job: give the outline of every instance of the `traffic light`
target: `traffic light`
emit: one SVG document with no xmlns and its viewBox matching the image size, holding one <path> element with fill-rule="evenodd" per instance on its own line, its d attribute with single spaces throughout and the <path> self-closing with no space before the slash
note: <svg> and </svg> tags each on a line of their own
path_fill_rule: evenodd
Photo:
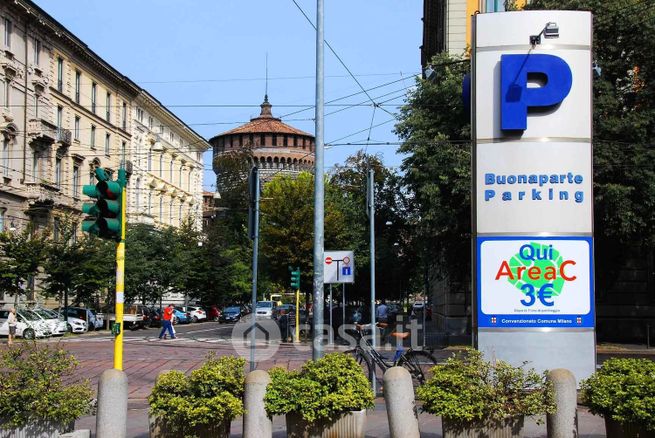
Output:
<svg viewBox="0 0 655 438">
<path fill-rule="evenodd" d="M 298 267 L 294 269 L 290 268 L 289 267 L 291 278 L 290 284 L 292 289 L 299 289 L 300 287 L 300 268 Z"/>
<path fill-rule="evenodd" d="M 97 185 L 83 185 L 83 194 L 95 199 L 95 203 L 84 203 L 82 207 L 83 213 L 89 216 L 82 223 L 82 231 L 99 236 L 99 237 L 119 241 L 121 240 L 121 214 L 122 202 L 121 198 L 125 182 L 123 178 L 116 181 L 112 181 L 104 169 L 99 167 L 95 169 L 95 176 L 98 181 Z"/>
</svg>

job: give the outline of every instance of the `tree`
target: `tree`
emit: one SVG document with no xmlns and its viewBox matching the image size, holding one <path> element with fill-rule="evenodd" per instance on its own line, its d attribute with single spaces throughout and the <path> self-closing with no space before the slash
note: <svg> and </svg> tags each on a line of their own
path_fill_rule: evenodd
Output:
<svg viewBox="0 0 655 438">
<path fill-rule="evenodd" d="M 595 236 L 598 240 L 623 244 L 632 244 L 636 242 L 649 246 L 655 245 L 655 216 L 652 212 L 655 208 L 655 151 L 652 140 L 655 136 L 655 59 L 652 55 L 655 51 L 655 11 L 651 3 L 638 0 L 535 0 L 526 8 L 533 9 L 589 10 L 594 14 L 593 57 L 597 67 L 593 83 L 594 109 L 594 217 Z"/>
<path fill-rule="evenodd" d="M 304 171 L 294 178 L 280 174 L 264 185 L 260 207 L 260 252 L 265 270 L 273 282 L 287 286 L 289 282 L 288 266 L 301 267 L 301 283 L 304 290 L 311 290 L 311 281 L 313 270 L 314 202 L 314 176 Z M 325 248 L 338 248 L 347 243 L 345 238 L 347 226 L 343 212 L 336 201 L 340 194 L 330 182 L 326 181 L 325 187 L 324 226 L 324 238 Z"/>
<path fill-rule="evenodd" d="M 78 225 L 69 218 L 65 218 L 60 221 L 58 238 L 49 242 L 47 256 L 44 260 L 43 267 L 45 275 L 43 291 L 44 295 L 56 298 L 67 306 L 71 299 L 75 303 L 95 304 L 100 300 L 99 293 L 113 289 L 115 268 L 115 248 L 111 243 L 89 236 L 82 239 L 77 239 Z"/>
<path fill-rule="evenodd" d="M 48 249 L 48 233 L 35 230 L 31 224 L 20 233 L 0 233 L 0 288 L 17 300 L 19 295 L 24 294 L 29 288 L 32 298 L 34 294 L 33 281 L 46 257 Z"/>
<path fill-rule="evenodd" d="M 436 72 L 434 80 L 418 79 L 416 88 L 410 93 L 406 103 L 401 109 L 399 122 L 394 129 L 403 142 L 398 151 L 407 155 L 402 164 L 404 186 L 409 193 L 407 210 L 414 213 L 411 218 L 416 233 L 412 236 L 425 265 L 429 263 L 440 269 L 451 281 L 468 283 L 470 271 L 470 206 L 471 176 L 470 127 L 461 97 L 462 81 L 468 70 L 468 62 L 460 58 L 442 54 L 433 58 L 431 65 Z"/>
</svg>

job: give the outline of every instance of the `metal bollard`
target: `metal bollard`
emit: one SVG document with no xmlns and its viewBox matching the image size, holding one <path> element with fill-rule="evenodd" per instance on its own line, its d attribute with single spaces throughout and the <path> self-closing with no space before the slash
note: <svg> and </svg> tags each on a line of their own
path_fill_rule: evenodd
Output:
<svg viewBox="0 0 655 438">
<path fill-rule="evenodd" d="M 388 418 L 391 438 L 420 438 L 420 433 L 419 429 L 415 403 L 415 398 L 412 380 L 408 371 L 404 368 L 396 366 L 388 369 L 385 373 L 383 379 L 384 391 L 384 395 Z"/>
<path fill-rule="evenodd" d="M 124 371 L 115 369 L 108 369 L 101 374 L 98 385 L 98 403 L 96 421 L 96 438 L 125 438 L 127 429 L 128 378 Z"/>
<path fill-rule="evenodd" d="M 548 374 L 547 379 L 553 384 L 554 394 L 557 411 L 553 414 L 547 414 L 547 438 L 576 438 L 579 436 L 578 432 L 577 409 L 577 384 L 574 376 L 568 369 L 552 369 Z"/>
<path fill-rule="evenodd" d="M 256 370 L 247 374 L 245 381 L 244 405 L 245 413 L 243 417 L 243 438 L 268 438 L 272 437 L 272 422 L 265 411 L 264 402 L 264 396 L 266 392 L 266 388 L 271 380 L 269 374 L 263 370 Z"/>
</svg>

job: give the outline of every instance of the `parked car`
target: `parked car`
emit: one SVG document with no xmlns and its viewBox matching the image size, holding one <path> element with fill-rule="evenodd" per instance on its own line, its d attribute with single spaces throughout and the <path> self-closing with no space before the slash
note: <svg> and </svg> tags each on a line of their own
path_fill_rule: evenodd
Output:
<svg viewBox="0 0 655 438">
<path fill-rule="evenodd" d="M 67 331 L 67 326 L 65 321 L 55 312 L 48 309 L 42 308 L 33 308 L 31 310 L 45 320 L 49 327 L 52 336 L 63 336 Z"/>
<path fill-rule="evenodd" d="M 222 323 L 238 322 L 241 318 L 243 316 L 243 312 L 242 307 L 238 306 L 231 306 L 223 309 L 219 317 L 219 322 Z"/>
<path fill-rule="evenodd" d="M 259 301 L 256 305 L 256 317 L 267 318 L 273 318 L 274 301 Z"/>
<path fill-rule="evenodd" d="M 283 304 L 274 308 L 272 314 L 272 318 L 277 320 L 280 316 L 282 314 L 296 313 L 295 312 L 295 305 L 291 304 Z"/>
<path fill-rule="evenodd" d="M 202 321 L 206 321 L 207 319 L 207 315 L 206 313 L 201 307 L 197 306 L 186 306 L 184 309 L 190 316 L 192 322 L 196 323 Z"/>
<path fill-rule="evenodd" d="M 92 330 L 99 329 L 103 327 L 104 321 L 98 318 L 93 310 L 86 308 L 69 306 L 68 308 L 69 323 L 70 321 L 70 317 L 76 318 L 86 322 L 87 328 L 88 330 Z M 53 310 L 56 312 L 62 314 L 64 313 L 64 307 L 60 307 Z"/>
<path fill-rule="evenodd" d="M 148 316 L 150 325 L 148 326 L 153 327 L 160 327 L 163 314 L 163 313 L 159 308 L 155 307 L 147 307 Z"/>
<path fill-rule="evenodd" d="M 185 312 L 179 307 L 175 307 L 173 311 L 173 324 L 187 324 L 191 322 L 190 315 L 186 312 Z"/>
<path fill-rule="evenodd" d="M 37 315 L 24 309 L 17 309 L 16 312 L 17 323 L 16 330 L 16 336 L 31 340 L 37 338 L 50 336 L 50 332 L 47 323 Z M 8 309 L 2 309 L 0 312 L 0 335 L 5 336 L 9 335 L 8 317 L 10 310 Z"/>
<path fill-rule="evenodd" d="M 220 316 L 221 314 L 221 310 L 216 305 L 212 305 L 205 308 L 206 311 L 207 319 L 213 321 L 219 321 Z"/>
<path fill-rule="evenodd" d="M 71 333 L 84 333 L 88 331 L 88 326 L 87 322 L 79 317 L 79 313 L 76 308 L 70 307 L 68 309 L 68 318 L 65 317 L 64 312 L 64 307 L 60 308 L 57 308 L 53 310 L 56 314 L 60 315 L 61 319 L 66 320 L 67 318 L 67 330 Z M 83 313 L 86 314 L 86 312 Z"/>
</svg>

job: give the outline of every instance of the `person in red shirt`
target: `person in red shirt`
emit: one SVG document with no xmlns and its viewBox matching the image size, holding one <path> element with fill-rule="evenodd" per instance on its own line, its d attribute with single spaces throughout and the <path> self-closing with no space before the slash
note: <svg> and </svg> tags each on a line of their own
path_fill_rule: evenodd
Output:
<svg viewBox="0 0 655 438">
<path fill-rule="evenodd" d="M 172 326 L 172 320 L 173 316 L 174 308 L 173 304 L 170 304 L 164 309 L 163 314 L 162 329 L 158 338 L 161 339 L 165 336 L 167 330 L 172 340 L 176 338 Z"/>
</svg>

